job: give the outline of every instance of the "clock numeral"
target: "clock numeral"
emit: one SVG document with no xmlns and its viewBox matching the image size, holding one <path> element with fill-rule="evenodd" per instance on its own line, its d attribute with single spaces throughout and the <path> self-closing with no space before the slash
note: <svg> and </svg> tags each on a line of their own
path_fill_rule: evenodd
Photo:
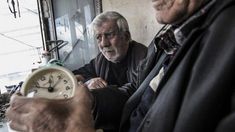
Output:
<svg viewBox="0 0 235 132">
<path fill-rule="evenodd" d="M 57 76 L 58 80 L 62 79 L 62 77 L 63 76 L 59 75 Z"/>
<path fill-rule="evenodd" d="M 69 97 L 68 96 L 67 94 L 64 94 L 64 97 L 65 99 Z"/>
<path fill-rule="evenodd" d="M 44 77 L 43 75 L 40 79 L 41 81 L 45 81 L 46 79 L 45 75 Z"/>
<path fill-rule="evenodd" d="M 66 90 L 70 90 L 71 88 L 72 87 L 66 86 Z"/>
<path fill-rule="evenodd" d="M 63 80 L 65 85 L 66 84 L 69 82 L 67 80 Z"/>
</svg>

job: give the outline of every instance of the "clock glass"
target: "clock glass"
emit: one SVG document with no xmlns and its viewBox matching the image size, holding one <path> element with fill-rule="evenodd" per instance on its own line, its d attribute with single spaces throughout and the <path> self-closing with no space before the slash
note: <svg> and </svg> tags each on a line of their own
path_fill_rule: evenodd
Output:
<svg viewBox="0 0 235 132">
<path fill-rule="evenodd" d="M 51 67 L 43 68 L 38 70 L 33 73 L 29 77 L 23 85 L 22 87 L 23 89 L 22 91 L 25 96 L 32 97 L 40 97 L 52 99 L 64 99 L 72 97 L 77 84 L 76 80 L 74 76 L 71 72 L 64 68 L 59 66 L 55 66 L 57 67 Z"/>
</svg>

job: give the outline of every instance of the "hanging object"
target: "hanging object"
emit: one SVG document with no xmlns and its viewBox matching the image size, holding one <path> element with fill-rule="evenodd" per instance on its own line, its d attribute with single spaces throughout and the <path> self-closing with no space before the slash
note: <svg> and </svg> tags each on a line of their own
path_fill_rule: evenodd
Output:
<svg viewBox="0 0 235 132">
<path fill-rule="evenodd" d="M 15 19 L 17 17 L 17 13 L 18 13 L 18 17 L 21 17 L 20 12 L 19 1 L 17 0 L 9 0 L 11 1 L 7 0 L 8 5 L 10 12 L 14 15 Z"/>
</svg>

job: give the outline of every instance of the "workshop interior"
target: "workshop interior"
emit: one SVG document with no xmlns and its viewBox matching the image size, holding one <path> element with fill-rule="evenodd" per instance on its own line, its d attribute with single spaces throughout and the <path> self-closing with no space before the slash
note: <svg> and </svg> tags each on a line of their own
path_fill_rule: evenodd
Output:
<svg viewBox="0 0 235 132">
<path fill-rule="evenodd" d="M 10 96 L 21 89 L 22 85 L 29 74 L 41 67 L 51 64 L 59 65 L 71 71 L 87 63 L 99 53 L 99 50 L 90 29 L 90 25 L 95 16 L 105 11 L 113 10 L 119 12 L 124 15 L 127 19 L 133 39 L 147 46 L 155 34 L 161 27 L 162 25 L 156 26 L 155 18 L 145 14 L 151 14 L 153 11 L 145 9 L 151 9 L 151 1 L 131 0 L 125 1 L 127 0 L 2 0 L 0 3 L 0 42 L 1 40 L 0 57 L 1 62 L 0 69 L 0 131 L 4 132 L 8 131 L 4 114 L 8 104 Z"/>
</svg>

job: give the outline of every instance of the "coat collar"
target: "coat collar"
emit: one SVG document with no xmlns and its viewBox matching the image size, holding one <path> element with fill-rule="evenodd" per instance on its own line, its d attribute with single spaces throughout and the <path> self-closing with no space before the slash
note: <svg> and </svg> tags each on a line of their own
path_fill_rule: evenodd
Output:
<svg viewBox="0 0 235 132">
<path fill-rule="evenodd" d="M 212 4 L 213 6 L 216 1 L 217 0 L 212 0 L 209 2 L 202 8 L 192 16 L 186 21 L 177 28 L 174 30 L 175 38 L 178 44 L 182 45 L 188 36 L 188 35 L 192 30 L 195 26 L 196 25 L 200 24 L 200 22 L 204 19 L 202 19 L 205 15 L 205 14 L 209 13 L 208 12 L 210 8 L 211 10 Z"/>
</svg>

